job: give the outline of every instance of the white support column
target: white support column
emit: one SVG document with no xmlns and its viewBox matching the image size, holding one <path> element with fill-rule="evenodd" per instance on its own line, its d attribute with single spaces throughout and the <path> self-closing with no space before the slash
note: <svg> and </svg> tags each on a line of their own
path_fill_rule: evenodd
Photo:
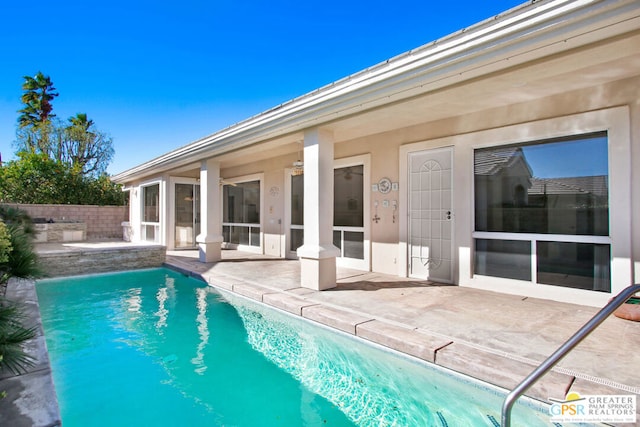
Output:
<svg viewBox="0 0 640 427">
<path fill-rule="evenodd" d="M 301 283 L 302 287 L 318 290 L 330 289 L 336 286 L 336 258 L 341 252 L 333 245 L 334 169 L 333 171 L 334 153 L 333 138 L 332 133 L 316 129 L 305 132 L 304 141 L 304 244 L 297 251 L 301 266 Z"/>
<path fill-rule="evenodd" d="M 223 240 L 222 234 L 221 209 L 219 205 L 221 199 L 220 194 L 220 163 L 212 159 L 201 161 L 200 177 L 201 219 L 201 232 L 196 238 L 199 248 L 199 260 L 202 262 L 214 262 L 221 259 L 221 244 Z"/>
</svg>

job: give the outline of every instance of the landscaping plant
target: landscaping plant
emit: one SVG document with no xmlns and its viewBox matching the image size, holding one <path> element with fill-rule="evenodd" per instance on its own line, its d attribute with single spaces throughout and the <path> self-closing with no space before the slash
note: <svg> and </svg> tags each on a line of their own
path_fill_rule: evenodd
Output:
<svg viewBox="0 0 640 427">
<path fill-rule="evenodd" d="M 10 277 L 36 277 L 41 275 L 33 245 L 34 229 L 30 218 L 24 211 L 3 206 L 0 209 L 0 285 L 5 285 Z M 8 370 L 16 374 L 20 374 L 33 364 L 33 358 L 26 354 L 22 346 L 24 342 L 36 337 L 36 328 L 25 326 L 26 317 L 18 304 L 5 298 L 4 286 L 0 286 L 0 370 Z"/>
</svg>

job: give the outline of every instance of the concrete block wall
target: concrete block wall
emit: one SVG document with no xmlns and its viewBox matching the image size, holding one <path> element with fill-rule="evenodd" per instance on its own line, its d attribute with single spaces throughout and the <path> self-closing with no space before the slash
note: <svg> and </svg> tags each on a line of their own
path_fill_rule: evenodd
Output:
<svg viewBox="0 0 640 427">
<path fill-rule="evenodd" d="M 45 204 L 6 204 L 9 206 L 16 207 L 25 211 L 33 218 L 42 218 L 58 220 L 71 220 L 84 222 L 87 226 L 86 233 L 86 240 L 95 240 L 107 238 L 118 238 L 122 239 L 123 233 L 122 222 L 128 220 L 128 206 L 108 206 L 86 205 L 67 205 Z"/>
</svg>

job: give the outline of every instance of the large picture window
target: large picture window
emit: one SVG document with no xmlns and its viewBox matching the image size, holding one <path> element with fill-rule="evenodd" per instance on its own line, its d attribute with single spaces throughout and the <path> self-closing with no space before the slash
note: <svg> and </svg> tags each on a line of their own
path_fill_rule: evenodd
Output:
<svg viewBox="0 0 640 427">
<path fill-rule="evenodd" d="M 608 145 L 606 132 L 514 145 L 474 150 L 475 229 L 475 274 L 503 277 L 569 287 L 610 292 L 610 259 Z"/>
<path fill-rule="evenodd" d="M 228 185 L 223 186 L 223 237 L 225 242 L 233 244 L 260 247 L 260 181 L 251 181 Z"/>
</svg>

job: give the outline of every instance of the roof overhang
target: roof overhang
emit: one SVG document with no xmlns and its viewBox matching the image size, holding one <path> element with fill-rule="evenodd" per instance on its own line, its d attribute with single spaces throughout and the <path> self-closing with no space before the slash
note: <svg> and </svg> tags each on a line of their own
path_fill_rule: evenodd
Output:
<svg viewBox="0 0 640 427">
<path fill-rule="evenodd" d="M 495 17 L 369 68 L 295 99 L 116 175 L 112 179 L 119 183 L 125 183 L 196 163 L 203 159 L 222 155 L 263 142 L 352 117 L 389 105 L 400 103 L 495 73 L 635 31 L 640 30 L 640 3 L 636 0 L 548 0 L 519 6 Z"/>
</svg>

